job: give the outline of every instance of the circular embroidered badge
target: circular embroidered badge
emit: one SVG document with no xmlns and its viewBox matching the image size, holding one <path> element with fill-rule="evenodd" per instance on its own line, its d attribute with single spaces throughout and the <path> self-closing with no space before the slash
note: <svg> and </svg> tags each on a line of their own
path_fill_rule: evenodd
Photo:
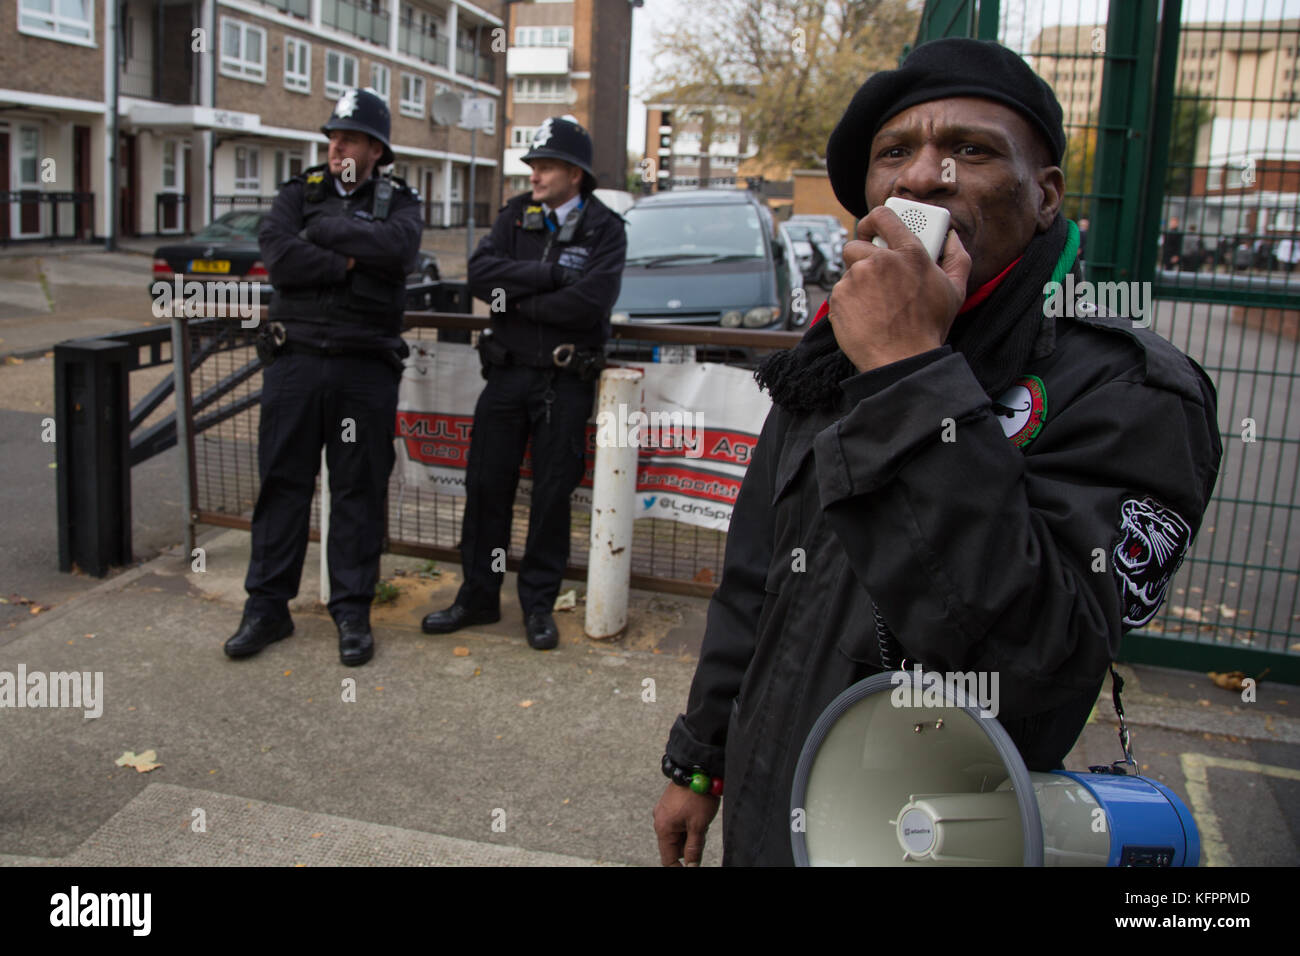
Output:
<svg viewBox="0 0 1300 956">
<path fill-rule="evenodd" d="M 1040 378 L 1030 375 L 1021 378 L 991 405 L 1004 433 L 1016 447 L 1023 448 L 1037 436 L 1046 418 L 1047 409 L 1044 384 Z"/>
</svg>

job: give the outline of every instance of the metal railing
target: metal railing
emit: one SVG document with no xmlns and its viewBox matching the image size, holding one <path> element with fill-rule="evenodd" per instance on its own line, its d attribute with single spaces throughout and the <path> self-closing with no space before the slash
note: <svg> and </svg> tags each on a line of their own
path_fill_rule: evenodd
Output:
<svg viewBox="0 0 1300 956">
<path fill-rule="evenodd" d="M 241 329 L 238 322 L 226 319 L 221 325 L 184 323 L 184 351 L 202 360 L 190 362 L 186 392 L 196 407 L 190 417 L 188 462 L 191 521 L 234 528 L 249 528 L 258 491 L 257 448 L 261 372 L 253 347 L 254 330 Z M 720 577 L 727 533 L 660 519 L 637 520 L 632 548 L 632 586 L 687 594 L 710 595 Z M 389 482 L 387 550 L 457 563 L 464 498 L 403 485 L 398 467 Z M 647 343 L 693 344 L 701 355 L 742 357 L 795 344 L 800 334 L 666 326 L 615 326 L 611 352 L 614 359 L 644 357 Z M 406 339 L 436 341 L 439 332 L 477 331 L 488 326 L 485 318 L 446 312 L 406 313 Z M 590 515 L 573 512 L 569 576 L 583 576 L 590 539 Z M 523 553 L 528 508 L 517 504 L 507 563 L 512 570 Z M 463 373 L 477 381 L 481 374 L 477 356 L 472 353 Z M 319 541 L 319 498 L 313 501 L 311 535 Z"/>
<path fill-rule="evenodd" d="M 11 191 L 0 191 L 0 216 L 7 227 L 16 219 L 17 231 L 7 228 L 0 230 L 0 244 L 16 241 L 40 240 L 49 241 L 89 239 L 93 231 L 95 193 L 63 192 L 32 190 Z M 66 206 L 72 206 L 71 215 L 60 212 Z M 48 207 L 49 213 L 44 213 L 44 207 Z M 45 225 L 48 219 L 49 225 L 48 232 Z M 16 217 L 13 206 L 18 208 Z"/>
</svg>

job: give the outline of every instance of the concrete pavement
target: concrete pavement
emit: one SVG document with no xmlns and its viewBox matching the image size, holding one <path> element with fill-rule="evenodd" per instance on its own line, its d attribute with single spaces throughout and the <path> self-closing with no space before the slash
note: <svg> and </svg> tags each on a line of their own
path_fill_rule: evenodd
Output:
<svg viewBox="0 0 1300 956">
<path fill-rule="evenodd" d="M 4 758 L 0 763 L 0 861 L 12 865 L 185 864 L 654 864 L 657 858 L 649 814 L 664 784 L 656 766 L 668 729 L 684 702 L 696 661 L 683 637 L 702 634 L 705 601 L 635 592 L 632 636 L 611 644 L 590 641 L 581 635 L 581 612 L 558 615 L 563 641 L 554 652 L 534 653 L 523 642 L 520 612 L 507 601 L 500 624 L 432 638 L 417 629 L 422 614 L 449 602 L 460 580 L 455 567 L 422 578 L 418 559 L 384 557 L 384 574 L 402 590 L 395 603 L 375 608 L 377 657 L 361 669 L 340 666 L 334 628 L 316 599 L 316 545 L 312 547 L 295 613 L 296 634 L 253 658 L 233 663 L 220 650 L 239 618 L 248 536 L 241 531 L 215 531 L 201 538 L 207 570 L 172 552 L 119 575 L 0 636 L 0 670 L 102 672 L 102 716 L 88 719 L 78 709 L 5 709 Z M 1261 684 L 1256 704 L 1213 686 L 1203 674 L 1124 667 L 1134 746 L 1143 771 L 1173 788 L 1193 807 L 1206 849 L 1203 864 L 1293 865 L 1300 861 L 1300 726 L 1288 686 Z M 1076 770 L 1118 758 L 1114 718 L 1106 691 L 1067 765 Z M 113 762 L 126 751 L 152 751 L 161 766 L 144 774 Z M 705 862 L 720 862 L 720 828 L 715 825 Z"/>
</svg>

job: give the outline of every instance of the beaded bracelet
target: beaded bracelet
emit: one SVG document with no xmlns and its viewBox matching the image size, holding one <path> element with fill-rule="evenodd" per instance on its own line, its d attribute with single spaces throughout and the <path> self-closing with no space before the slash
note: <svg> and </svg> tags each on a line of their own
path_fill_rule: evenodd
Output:
<svg viewBox="0 0 1300 956">
<path fill-rule="evenodd" d="M 722 777 L 711 777 L 697 764 L 689 770 L 673 762 L 669 755 L 665 754 L 662 759 L 661 768 L 664 775 L 677 785 L 687 787 L 697 794 L 719 797 L 723 795 L 724 782 Z"/>
</svg>

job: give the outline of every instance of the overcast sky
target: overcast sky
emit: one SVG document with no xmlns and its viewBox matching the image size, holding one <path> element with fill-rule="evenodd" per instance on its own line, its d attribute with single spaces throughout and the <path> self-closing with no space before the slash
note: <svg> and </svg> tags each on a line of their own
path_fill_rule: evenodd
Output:
<svg viewBox="0 0 1300 956">
<path fill-rule="evenodd" d="M 638 155 L 644 154 L 645 110 L 642 98 L 647 88 L 654 86 L 650 57 L 656 33 L 671 26 L 688 13 L 692 3 L 687 0 L 645 0 L 644 7 L 633 9 L 632 61 L 630 75 L 630 101 L 627 148 Z M 1029 41 L 1044 26 L 1055 24 L 1104 23 L 1108 0 L 1003 0 L 1001 5 L 1003 21 L 1009 28 L 1007 42 L 1014 45 Z M 1289 18 L 1300 17 L 1300 0 L 1183 0 L 1183 22 Z M 705 3 L 709 0 L 693 0 L 694 4 Z"/>
</svg>

